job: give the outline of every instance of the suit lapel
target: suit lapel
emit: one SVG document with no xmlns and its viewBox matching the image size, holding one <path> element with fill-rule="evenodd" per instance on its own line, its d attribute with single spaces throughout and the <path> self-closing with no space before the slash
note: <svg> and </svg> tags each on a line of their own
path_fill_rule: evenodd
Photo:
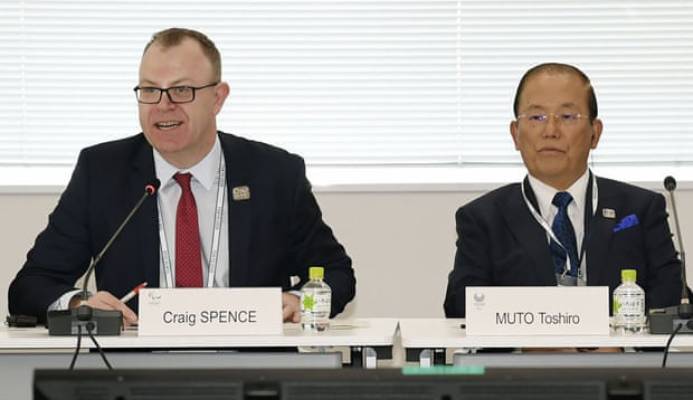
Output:
<svg viewBox="0 0 693 400">
<path fill-rule="evenodd" d="M 158 234 L 158 210 L 156 196 L 154 198 L 148 199 L 143 203 L 138 213 L 131 222 L 136 224 L 136 231 L 139 238 L 139 254 L 145 269 L 142 273 L 142 278 L 148 283 L 149 287 L 159 287 L 159 250 L 160 246 Z M 129 198 L 138 199 L 143 195 L 145 185 L 156 178 L 152 149 L 142 134 L 141 143 L 134 153 L 132 161 L 132 170 L 129 180 Z"/>
<path fill-rule="evenodd" d="M 613 237 L 613 228 L 617 220 L 623 216 L 618 215 L 620 203 L 608 184 L 603 180 L 597 177 L 599 198 L 595 215 L 590 222 L 586 253 L 587 261 L 587 281 L 588 285 L 594 285 L 607 280 L 604 275 L 606 262 Z M 608 218 L 604 217 L 604 209 L 608 209 L 616 211 L 615 218 Z"/>
<path fill-rule="evenodd" d="M 506 221 L 508 229 L 512 232 L 517 242 L 521 244 L 525 251 L 530 257 L 530 262 L 532 270 L 526 272 L 535 276 L 541 277 L 541 281 L 552 282 L 556 281 L 549 249 L 546 233 L 541 226 L 532 216 L 524 201 L 521 190 L 520 183 L 513 188 L 513 191 L 505 203 L 500 206 L 501 211 Z M 526 191 L 528 198 L 536 210 L 536 201 L 533 193 L 531 189 Z"/>
<path fill-rule="evenodd" d="M 250 275 L 249 247 L 252 230 L 251 222 L 253 209 L 253 189 L 248 178 L 250 172 L 248 169 L 250 164 L 246 160 L 247 155 L 240 151 L 238 139 L 229 134 L 219 133 L 220 140 L 226 164 L 226 174 L 228 197 L 228 232 L 229 240 L 230 286 L 246 286 Z M 244 199 L 244 193 L 250 194 L 248 198 Z M 234 196 L 234 188 L 239 195 Z"/>
</svg>

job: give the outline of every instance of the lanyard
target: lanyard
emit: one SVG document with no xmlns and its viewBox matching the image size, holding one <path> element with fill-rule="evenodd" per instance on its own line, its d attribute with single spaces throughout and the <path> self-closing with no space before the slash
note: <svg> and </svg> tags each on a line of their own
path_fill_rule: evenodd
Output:
<svg viewBox="0 0 693 400">
<path fill-rule="evenodd" d="M 582 279 L 583 274 L 582 269 L 586 268 L 585 263 L 584 255 L 586 251 L 586 240 L 589 230 L 588 221 L 596 214 L 598 199 L 598 190 L 596 176 L 590 172 L 591 182 L 591 200 L 592 214 L 588 216 L 587 211 L 585 217 L 584 231 L 580 254 L 578 260 L 577 272 L 578 280 Z M 534 207 L 529 200 L 526 194 L 524 182 L 522 182 L 521 187 L 522 195 L 526 205 L 534 218 L 547 233 L 551 239 L 555 241 L 560 247 L 567 251 L 564 245 L 558 240 L 549 224 Z M 564 277 L 570 273 L 573 269 L 571 265 L 570 257 L 566 255 L 566 267 L 560 277 Z"/>
<path fill-rule="evenodd" d="M 223 211 L 225 207 L 226 187 L 225 163 L 223 161 L 223 152 L 220 152 L 219 164 L 217 178 L 217 197 L 215 209 L 210 257 L 208 261 L 208 270 L 207 287 L 214 287 L 214 280 L 216 273 L 218 261 L 219 246 L 222 222 Z M 166 287 L 171 288 L 175 287 L 173 276 L 172 264 L 164 227 L 160 204 L 159 203 L 158 212 L 159 232 L 161 257 L 166 283 Z"/>
</svg>

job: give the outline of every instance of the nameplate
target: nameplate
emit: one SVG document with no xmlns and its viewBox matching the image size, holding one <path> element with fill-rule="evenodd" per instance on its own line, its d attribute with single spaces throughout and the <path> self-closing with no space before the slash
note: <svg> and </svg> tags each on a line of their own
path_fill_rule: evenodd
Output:
<svg viewBox="0 0 693 400">
<path fill-rule="evenodd" d="M 142 289 L 139 294 L 139 323 L 138 332 L 139 336 L 186 335 L 281 335 L 283 331 L 281 289 L 277 287 L 271 288 L 206 288 Z"/>
<path fill-rule="evenodd" d="M 609 317 L 608 286 L 556 287 L 466 287 L 466 336 L 480 335 L 609 335 Z"/>
</svg>

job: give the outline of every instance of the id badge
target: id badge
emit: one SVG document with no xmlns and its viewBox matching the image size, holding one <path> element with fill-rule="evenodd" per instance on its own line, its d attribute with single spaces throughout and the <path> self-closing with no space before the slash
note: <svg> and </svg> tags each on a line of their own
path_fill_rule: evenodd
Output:
<svg viewBox="0 0 693 400">
<path fill-rule="evenodd" d="M 559 286 L 578 286 L 578 278 L 574 276 L 570 275 L 566 273 L 562 274 L 556 274 L 556 279 Z"/>
</svg>

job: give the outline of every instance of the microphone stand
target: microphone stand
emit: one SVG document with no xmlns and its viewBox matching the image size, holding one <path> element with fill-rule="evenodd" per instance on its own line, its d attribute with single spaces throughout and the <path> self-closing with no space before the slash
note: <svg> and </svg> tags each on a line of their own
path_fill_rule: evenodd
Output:
<svg viewBox="0 0 693 400">
<path fill-rule="evenodd" d="M 672 176 L 667 176 L 664 181 L 664 185 L 669 194 L 673 213 L 681 263 L 681 280 L 682 288 L 681 301 L 679 305 L 658 309 L 651 309 L 649 313 L 649 329 L 651 334 L 667 334 L 680 333 L 689 334 L 693 333 L 693 305 L 690 304 L 687 285 L 685 255 L 678 216 L 674 193 L 676 186 L 676 181 Z"/>
<path fill-rule="evenodd" d="M 145 186 L 145 191 L 132 209 L 103 248 L 90 264 L 85 275 L 81 296 L 83 302 L 77 308 L 66 310 L 56 310 L 47 312 L 47 327 L 51 336 L 67 336 L 76 335 L 81 336 L 82 331 L 93 335 L 108 335 L 113 336 L 120 335 L 123 327 L 122 312 L 118 310 L 107 310 L 95 309 L 85 303 L 88 298 L 87 284 L 96 266 L 126 225 L 138 210 L 147 198 L 155 194 L 159 186 L 159 181 L 158 180 Z"/>
</svg>

